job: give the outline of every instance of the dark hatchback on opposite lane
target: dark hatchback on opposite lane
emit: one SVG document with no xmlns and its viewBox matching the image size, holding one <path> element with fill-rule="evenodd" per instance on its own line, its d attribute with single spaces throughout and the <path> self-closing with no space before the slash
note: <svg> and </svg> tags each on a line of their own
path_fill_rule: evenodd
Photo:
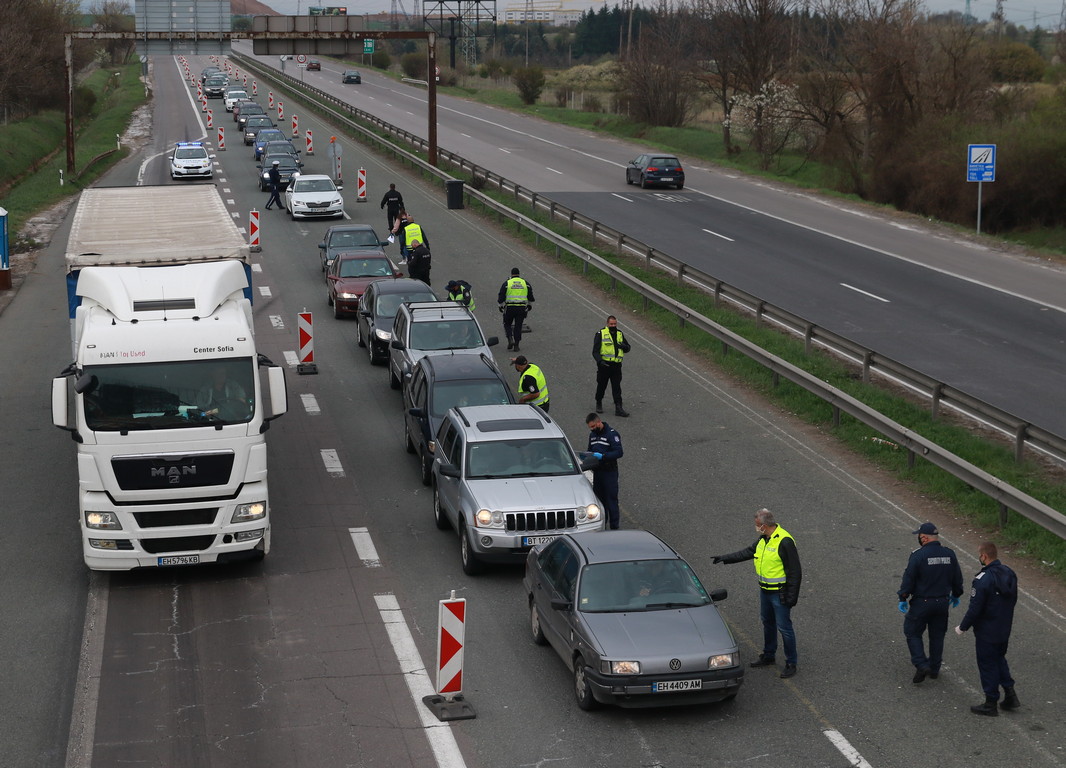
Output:
<svg viewBox="0 0 1066 768">
<path fill-rule="evenodd" d="M 643 189 L 653 185 L 674 186 L 678 189 L 682 189 L 685 182 L 685 174 L 679 159 L 673 156 L 658 154 L 643 154 L 628 163 L 626 170 L 626 184 L 639 184 Z"/>
<path fill-rule="evenodd" d="M 534 643 L 551 645 L 572 672 L 574 693 L 579 707 L 588 710 L 602 702 L 627 707 L 648 707 L 721 701 L 736 697 L 744 677 L 736 641 L 715 605 L 728 596 L 724 588 L 708 593 L 690 566 L 678 553 L 650 532 L 634 530 L 566 534 L 528 554 L 523 582 Z"/>
</svg>

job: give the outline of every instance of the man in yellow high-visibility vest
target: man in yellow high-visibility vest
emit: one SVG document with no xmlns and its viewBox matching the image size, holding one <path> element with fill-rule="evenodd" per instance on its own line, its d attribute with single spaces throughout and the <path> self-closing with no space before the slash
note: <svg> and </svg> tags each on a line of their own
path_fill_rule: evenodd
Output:
<svg viewBox="0 0 1066 768">
<path fill-rule="evenodd" d="M 791 608 L 797 604 L 802 574 L 800 561 L 793 536 L 776 523 L 772 513 L 764 508 L 755 513 L 755 527 L 760 537 L 750 546 L 729 554 L 712 556 L 712 563 L 732 563 L 753 560 L 760 589 L 760 615 L 764 630 L 763 650 L 759 658 L 749 665 L 754 668 L 776 666 L 777 636 L 780 632 L 785 654 L 785 666 L 780 676 L 787 679 L 796 674 L 798 661 L 795 635 L 790 614 Z"/>
<path fill-rule="evenodd" d="M 546 378 L 539 367 L 530 363 L 523 354 L 511 359 L 511 363 L 519 373 L 519 383 L 517 389 L 520 403 L 527 403 L 538 406 L 547 413 L 549 409 L 549 393 Z"/>
<path fill-rule="evenodd" d="M 597 370 L 595 396 L 595 413 L 603 413 L 602 402 L 608 383 L 610 383 L 616 416 L 626 417 L 630 414 L 623 408 L 621 385 L 623 355 L 631 351 L 631 347 L 618 326 L 617 318 L 612 315 L 607 318 L 607 325 L 594 334 L 593 357 L 597 364 Z"/>
</svg>

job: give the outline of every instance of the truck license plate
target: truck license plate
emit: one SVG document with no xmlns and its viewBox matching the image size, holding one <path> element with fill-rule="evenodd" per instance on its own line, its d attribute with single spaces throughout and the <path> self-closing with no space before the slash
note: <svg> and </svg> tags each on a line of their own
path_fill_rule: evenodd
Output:
<svg viewBox="0 0 1066 768">
<path fill-rule="evenodd" d="M 682 680 L 653 682 L 652 687 L 652 693 L 696 690 L 702 689 L 702 680 L 696 679 L 694 680 Z"/>
<path fill-rule="evenodd" d="M 161 556 L 157 558 L 157 566 L 194 565 L 200 563 L 200 555 L 179 555 L 177 556 Z"/>
<path fill-rule="evenodd" d="M 529 547 L 549 543 L 555 540 L 558 536 L 554 535 L 545 535 L 543 536 L 527 536 L 522 538 L 522 544 Z"/>
</svg>

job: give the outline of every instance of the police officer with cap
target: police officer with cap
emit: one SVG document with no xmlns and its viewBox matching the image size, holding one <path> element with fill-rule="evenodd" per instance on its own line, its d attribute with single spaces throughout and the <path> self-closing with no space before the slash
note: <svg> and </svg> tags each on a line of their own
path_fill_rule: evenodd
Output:
<svg viewBox="0 0 1066 768">
<path fill-rule="evenodd" d="M 280 164 L 278 160 L 274 160 L 271 167 L 268 172 L 271 194 L 265 206 L 266 211 L 272 209 L 272 204 L 276 203 L 279 208 L 283 207 L 279 194 L 281 189 L 281 179 L 279 167 Z"/>
<path fill-rule="evenodd" d="M 547 413 L 549 409 L 549 394 L 546 378 L 539 367 L 530 363 L 523 354 L 511 359 L 511 364 L 515 367 L 519 374 L 518 394 L 520 403 L 527 403 L 538 406 Z"/>
<path fill-rule="evenodd" d="M 457 302 L 465 306 L 472 311 L 476 308 L 472 295 L 472 288 L 470 284 L 463 280 L 456 280 L 454 279 L 449 281 L 447 285 L 448 295 L 448 300 Z"/>
<path fill-rule="evenodd" d="M 963 591 L 961 570 L 954 551 L 940 544 L 937 526 L 926 521 L 913 533 L 917 535 L 920 546 L 911 553 L 898 593 L 898 610 L 905 615 L 903 630 L 910 653 L 912 664 L 917 668 L 911 682 L 918 684 L 928 678 L 937 679 L 942 663 L 944 640 L 948 625 L 948 606 L 957 607 Z M 928 630 L 928 651 L 926 655 L 923 637 Z"/>
<path fill-rule="evenodd" d="M 499 308 L 503 315 L 503 323 L 508 342 L 507 349 L 519 350 L 525 318 L 534 301 L 533 290 L 529 282 L 522 278 L 518 266 L 511 269 L 511 277 L 501 285 L 498 295 Z"/>
</svg>

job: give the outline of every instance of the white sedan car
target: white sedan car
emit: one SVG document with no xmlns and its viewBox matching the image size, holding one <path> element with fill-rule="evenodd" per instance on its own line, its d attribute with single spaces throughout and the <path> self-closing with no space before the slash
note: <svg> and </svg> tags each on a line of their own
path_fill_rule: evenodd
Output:
<svg viewBox="0 0 1066 768">
<path fill-rule="evenodd" d="M 232 112 L 236 102 L 240 100 L 246 100 L 250 98 L 244 90 L 231 90 L 224 97 L 225 108 L 227 112 Z"/>
<path fill-rule="evenodd" d="M 318 174 L 296 174 L 292 179 L 285 191 L 285 208 L 293 219 L 315 217 L 344 217 L 344 205 L 340 190 L 329 176 Z"/>
</svg>

